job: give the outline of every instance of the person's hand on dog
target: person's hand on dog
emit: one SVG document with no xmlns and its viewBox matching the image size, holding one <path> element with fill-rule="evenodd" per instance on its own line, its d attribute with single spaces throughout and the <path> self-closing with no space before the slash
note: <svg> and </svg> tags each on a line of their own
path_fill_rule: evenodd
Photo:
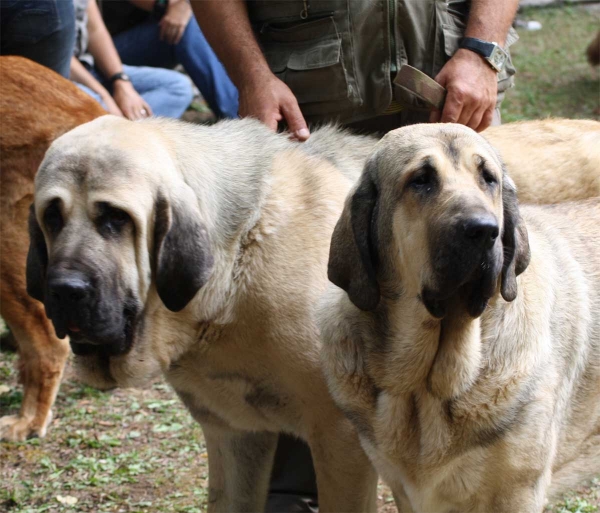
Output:
<svg viewBox="0 0 600 513">
<path fill-rule="evenodd" d="M 434 109 L 430 117 L 430 122 L 448 122 L 464 124 L 480 133 L 491 125 L 497 98 L 497 74 L 480 56 L 469 50 L 459 49 L 455 54 L 445 65 L 434 80 L 447 89 L 447 94 L 443 112 Z"/>
<path fill-rule="evenodd" d="M 174 45 L 179 43 L 192 16 L 192 12 L 190 4 L 185 0 L 177 0 L 169 2 L 167 10 L 159 23 L 160 35 L 161 40 Z"/>
<path fill-rule="evenodd" d="M 277 130 L 279 121 L 285 121 L 292 137 L 300 141 L 306 141 L 310 135 L 306 122 L 302 114 L 295 96 L 286 84 L 270 72 L 262 74 L 255 74 L 243 82 L 243 86 L 239 90 L 239 117 L 253 117 L 261 121 L 273 130 Z"/>
<path fill-rule="evenodd" d="M 113 96 L 116 103 L 122 112 L 124 116 L 131 120 L 136 120 L 151 116 L 152 114 L 151 108 L 137 92 L 131 83 L 127 81 L 117 80 L 113 87 Z"/>
</svg>

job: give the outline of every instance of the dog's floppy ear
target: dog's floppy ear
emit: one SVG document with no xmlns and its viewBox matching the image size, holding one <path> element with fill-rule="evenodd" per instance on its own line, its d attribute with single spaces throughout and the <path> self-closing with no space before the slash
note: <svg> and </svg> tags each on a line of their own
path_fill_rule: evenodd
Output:
<svg viewBox="0 0 600 513">
<path fill-rule="evenodd" d="M 330 281 L 347 292 L 350 300 L 359 308 L 366 311 L 375 309 L 379 303 L 380 291 L 376 276 L 375 268 L 377 256 L 375 246 L 376 205 L 378 197 L 378 192 L 372 177 L 372 172 L 376 162 L 372 160 L 367 163 L 357 187 L 346 200 L 345 206 L 341 216 L 337 223 L 332 236 L 328 267 L 328 276 Z"/>
<path fill-rule="evenodd" d="M 516 188 L 511 179 L 504 172 L 502 193 L 503 197 L 504 225 L 502 238 L 504 258 L 501 281 L 501 294 L 506 301 L 513 301 L 517 295 L 517 288 L 516 277 L 526 270 L 530 260 L 530 251 L 527 230 L 519 212 Z"/>
<path fill-rule="evenodd" d="M 208 234 L 205 226 L 198 218 L 195 212 L 189 212 L 180 204 L 170 203 L 163 195 L 158 196 L 155 211 L 154 244 L 155 280 L 158 295 L 166 307 L 173 312 L 177 312 L 183 309 L 193 298 L 209 278 L 213 265 L 213 261 Z"/>
<path fill-rule="evenodd" d="M 36 219 L 34 205 L 32 204 L 30 208 L 29 219 L 28 223 L 29 227 L 30 244 L 27 256 L 26 267 L 26 283 L 27 293 L 33 298 L 39 301 L 44 301 L 44 286 L 48 262 L 48 257 L 47 248 L 43 233 Z"/>
</svg>

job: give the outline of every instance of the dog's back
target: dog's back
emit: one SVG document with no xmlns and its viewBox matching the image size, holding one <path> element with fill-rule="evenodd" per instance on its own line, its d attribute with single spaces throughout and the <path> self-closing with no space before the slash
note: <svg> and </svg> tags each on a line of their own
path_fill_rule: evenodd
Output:
<svg viewBox="0 0 600 513">
<path fill-rule="evenodd" d="M 361 173 L 366 159 L 379 139 L 373 136 L 361 136 L 345 131 L 334 125 L 326 125 L 315 130 L 308 141 L 302 145 L 303 149 L 310 154 L 326 159 L 343 173 L 353 182 L 357 180 Z"/>
<path fill-rule="evenodd" d="M 600 196 L 600 123 L 593 120 L 554 119 L 549 119 L 518 122 L 489 128 L 482 134 L 499 151 L 511 177 L 517 185 L 519 201 L 523 203 L 545 204 L 577 200 Z"/>
</svg>

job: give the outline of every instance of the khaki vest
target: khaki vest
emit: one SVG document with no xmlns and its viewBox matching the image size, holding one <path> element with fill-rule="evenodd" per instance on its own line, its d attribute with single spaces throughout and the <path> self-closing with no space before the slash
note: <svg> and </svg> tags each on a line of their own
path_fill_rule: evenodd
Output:
<svg viewBox="0 0 600 513">
<path fill-rule="evenodd" d="M 457 49 L 464 31 L 469 4 L 467 0 L 247 0 L 249 15 L 257 38 L 272 71 L 289 86 L 296 96 L 303 112 L 309 121 L 338 120 L 342 122 L 353 122 L 381 115 L 399 106 L 404 109 L 418 110 L 426 108 L 417 98 L 393 86 L 393 80 L 398 70 L 405 64 L 410 64 L 434 78 Z M 498 75 L 499 102 L 507 88 L 511 86 L 514 68 L 509 60 L 504 71 Z M 515 31 L 511 29 L 506 42 L 507 48 L 518 39 Z"/>
</svg>

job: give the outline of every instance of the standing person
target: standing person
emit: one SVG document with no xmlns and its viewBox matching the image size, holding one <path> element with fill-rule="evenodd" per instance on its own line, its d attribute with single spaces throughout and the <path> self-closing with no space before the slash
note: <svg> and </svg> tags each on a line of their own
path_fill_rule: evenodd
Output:
<svg viewBox="0 0 600 513">
<path fill-rule="evenodd" d="M 74 7 L 71 1 L 53 0 L 33 0 L 26 2 L 15 0 L 0 0 L 0 55 L 17 55 L 28 58 L 51 69 L 69 79 L 70 63 L 73 50 L 75 34 L 75 24 Z"/>
<path fill-rule="evenodd" d="M 384 132 L 404 125 L 421 122 L 458 122 L 480 132 L 492 124 L 500 124 L 500 106 L 505 90 L 511 86 L 514 72 L 507 49 L 517 38 L 511 26 L 519 0 L 286 0 L 205 0 L 192 2 L 194 12 L 208 40 L 224 64 L 239 91 L 240 115 L 255 117 L 274 130 L 283 123 L 297 140 L 304 141 L 310 137 L 307 121 L 337 121 L 366 132 Z M 280 435 L 267 511 L 311 511 L 317 501 L 316 480 L 305 478 L 312 465 L 309 454 L 299 441 Z M 448 90 L 443 111 L 430 111 L 419 99 L 394 85 L 395 76 L 404 64 L 411 65 L 433 78 Z M 312 481 L 314 485 L 310 491 L 305 485 Z"/>
<path fill-rule="evenodd" d="M 76 32 L 75 54 L 71 61 L 71 78 L 81 88 L 97 100 L 111 113 L 124 116 L 130 119 L 139 119 L 152 115 L 179 118 L 192 101 L 192 89 L 188 77 L 173 70 L 123 65 L 101 16 L 96 0 L 75 0 Z"/>
<path fill-rule="evenodd" d="M 377 119 L 376 126 L 389 129 L 411 123 L 429 121 L 458 122 L 481 132 L 493 122 L 500 123 L 499 106 L 505 90 L 511 86 L 514 72 L 507 49 L 517 38 L 511 24 L 518 6 L 518 0 L 353 0 L 255 0 L 246 4 L 245 0 L 192 1 L 195 13 L 209 41 L 221 59 L 240 92 L 240 115 L 257 117 L 273 129 L 284 120 L 290 132 L 302 141 L 310 134 L 306 121 L 338 120 L 344 123 L 364 122 Z M 448 90 L 444 111 L 429 113 L 420 102 L 392 84 L 397 72 L 406 63 L 429 75 Z M 496 69 L 493 57 L 501 57 Z"/>
<path fill-rule="evenodd" d="M 127 65 L 172 68 L 180 63 L 206 101 L 217 118 L 235 118 L 238 114 L 238 93 L 223 66 L 206 40 L 194 16 L 188 0 L 103 0 L 101 4 L 102 15 L 122 61 Z"/>
</svg>

